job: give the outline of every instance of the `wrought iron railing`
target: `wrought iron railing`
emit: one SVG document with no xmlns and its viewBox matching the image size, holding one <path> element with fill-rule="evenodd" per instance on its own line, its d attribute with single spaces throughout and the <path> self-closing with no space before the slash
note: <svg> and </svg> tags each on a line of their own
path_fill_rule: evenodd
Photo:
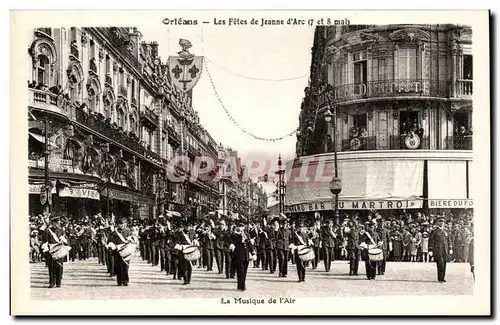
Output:
<svg viewBox="0 0 500 325">
<path fill-rule="evenodd" d="M 468 97 L 472 96 L 473 92 L 473 81 L 471 80 L 457 80 L 456 87 L 457 97 Z"/>
<path fill-rule="evenodd" d="M 446 149 L 451 150 L 472 150 L 472 139 L 473 141 L 472 135 L 468 136 L 450 136 L 446 137 Z"/>
<path fill-rule="evenodd" d="M 341 151 L 355 151 L 372 150 L 376 150 L 377 148 L 376 141 L 376 137 L 356 137 L 354 138 L 342 140 L 342 146 Z M 329 151 L 333 153 L 333 148 Z"/>
<path fill-rule="evenodd" d="M 71 44 L 70 50 L 70 54 L 77 59 L 79 59 L 79 51 L 78 47 L 76 43 L 72 43 L 74 44 Z"/>
<path fill-rule="evenodd" d="M 143 111 L 140 112 L 142 118 L 145 118 L 149 120 L 155 124 L 158 125 L 159 121 L 158 123 L 159 118 L 158 115 L 148 108 L 146 107 L 144 107 Z"/>
<path fill-rule="evenodd" d="M 112 78 L 110 74 L 106 74 L 105 79 L 105 83 L 109 85 L 111 87 L 113 86 L 113 82 Z"/>
<path fill-rule="evenodd" d="M 416 135 L 395 135 L 390 137 L 390 141 L 389 145 L 390 149 L 397 150 L 411 150 L 428 149 L 430 148 L 429 143 L 429 137 L 420 137 Z"/>
<path fill-rule="evenodd" d="M 138 139 L 130 134 L 119 130 L 114 128 L 111 124 L 93 114 L 87 114 L 77 108 L 76 113 L 76 121 L 111 139 L 132 150 L 156 162 L 161 163 L 161 157 L 156 153 L 143 147 L 138 141 Z"/>
<path fill-rule="evenodd" d="M 347 101 L 366 98 L 381 97 L 419 96 L 440 97 L 449 97 L 449 86 L 447 81 L 442 80 L 438 81 L 434 80 L 418 79 L 394 79 L 390 80 L 382 80 L 372 81 L 364 83 L 339 85 L 334 88 L 335 99 L 339 102 Z"/>
<path fill-rule="evenodd" d="M 119 90 L 119 95 L 124 96 L 122 97 L 127 98 L 128 92 L 126 87 L 122 85 L 120 85 Z"/>
</svg>

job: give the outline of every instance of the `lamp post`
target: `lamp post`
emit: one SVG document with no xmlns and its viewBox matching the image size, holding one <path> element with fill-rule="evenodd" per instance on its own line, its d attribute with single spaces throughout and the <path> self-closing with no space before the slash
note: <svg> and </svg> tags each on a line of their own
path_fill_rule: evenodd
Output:
<svg viewBox="0 0 500 325">
<path fill-rule="evenodd" d="M 49 153 L 48 130 L 48 125 L 49 123 L 47 114 L 45 115 L 44 126 L 44 170 L 45 190 L 46 202 L 45 211 L 48 213 L 52 212 L 51 211 L 51 204 L 52 200 L 51 193 L 51 188 L 49 176 Z"/>
<path fill-rule="evenodd" d="M 282 164 L 281 155 L 279 155 L 278 164 L 278 170 L 274 173 L 279 176 L 278 177 L 277 187 L 278 191 L 279 207 L 279 214 L 284 213 L 284 191 L 285 187 L 283 179 L 283 176 L 285 171 L 282 167 Z"/>
<path fill-rule="evenodd" d="M 338 226 L 340 223 L 340 217 L 338 207 L 338 200 L 339 194 L 342 189 L 342 184 L 341 180 L 338 176 L 337 150 L 336 140 L 337 136 L 336 130 L 337 128 L 337 116 L 336 105 L 337 104 L 333 103 L 333 115 L 330 110 L 330 106 L 331 98 L 327 95 L 327 102 L 326 111 L 324 114 L 325 121 L 328 123 L 332 122 L 333 128 L 333 134 L 334 160 L 334 175 L 330 183 L 329 187 L 331 192 L 334 196 L 334 211 L 335 221 Z"/>
</svg>

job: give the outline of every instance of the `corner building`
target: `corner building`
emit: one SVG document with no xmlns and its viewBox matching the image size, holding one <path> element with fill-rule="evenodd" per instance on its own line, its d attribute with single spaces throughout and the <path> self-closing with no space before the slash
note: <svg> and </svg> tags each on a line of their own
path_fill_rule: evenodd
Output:
<svg viewBox="0 0 500 325">
<path fill-rule="evenodd" d="M 329 181 L 334 174 L 333 136 L 335 136 L 338 155 L 338 174 L 344 184 L 339 197 L 339 210 L 371 210 L 422 209 L 473 209 L 473 201 L 469 191 L 469 180 L 473 177 L 472 144 L 472 109 L 473 79 L 472 30 L 468 26 L 448 25 L 358 25 L 317 27 L 315 32 L 311 66 L 310 85 L 306 88 L 300 115 L 296 149 L 296 159 L 287 164 L 287 187 L 286 204 L 288 213 L 305 213 L 317 211 L 332 211 L 333 197 L 329 189 Z M 330 123 L 325 122 L 324 114 L 328 107 L 337 117 Z M 336 135 L 333 134 L 333 123 L 336 123 Z"/>
<path fill-rule="evenodd" d="M 163 63 L 158 54 L 158 43 L 143 43 L 141 33 L 135 28 L 38 28 L 34 30 L 28 49 L 26 65 L 29 69 L 28 91 L 29 95 L 28 109 L 29 131 L 28 143 L 29 167 L 29 213 L 40 213 L 45 209 L 43 190 L 47 180 L 51 188 L 49 199 L 51 211 L 64 216 L 79 217 L 101 213 L 118 217 L 149 218 L 167 210 L 179 211 L 188 218 L 194 218 L 217 206 L 219 198 L 217 185 L 198 179 L 172 183 L 167 178 L 167 163 L 176 156 L 188 156 L 193 163 L 195 156 L 217 156 L 216 142 L 200 124 L 198 116 L 191 106 L 191 94 L 179 93 L 167 77 L 168 63 Z M 177 166 L 175 173 L 188 176 L 192 166 Z M 45 152 L 48 152 L 48 166 L 45 166 Z"/>
</svg>

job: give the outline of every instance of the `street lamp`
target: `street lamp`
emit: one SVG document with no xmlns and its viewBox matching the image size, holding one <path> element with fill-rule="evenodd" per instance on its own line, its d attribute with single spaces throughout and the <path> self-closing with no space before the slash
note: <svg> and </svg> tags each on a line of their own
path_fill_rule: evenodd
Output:
<svg viewBox="0 0 500 325">
<path fill-rule="evenodd" d="M 285 171 L 282 167 L 282 164 L 281 155 L 279 155 L 278 164 L 278 170 L 275 172 L 278 176 L 277 189 L 278 189 L 279 209 L 279 214 L 284 213 L 284 193 L 285 187 L 283 177 Z"/>
<path fill-rule="evenodd" d="M 336 131 L 337 127 L 337 117 L 336 106 L 337 105 L 333 104 L 333 114 L 330 110 L 330 103 L 331 99 L 327 95 L 327 102 L 326 111 L 324 114 L 325 122 L 329 123 L 332 122 L 333 128 L 333 135 L 334 161 L 334 176 L 331 181 L 329 187 L 331 192 L 334 196 L 334 211 L 335 221 L 337 225 L 340 224 L 340 217 L 338 207 L 338 200 L 339 194 L 342 189 L 342 184 L 341 180 L 338 176 L 337 152 L 337 148 L 336 141 L 337 135 Z"/>
</svg>

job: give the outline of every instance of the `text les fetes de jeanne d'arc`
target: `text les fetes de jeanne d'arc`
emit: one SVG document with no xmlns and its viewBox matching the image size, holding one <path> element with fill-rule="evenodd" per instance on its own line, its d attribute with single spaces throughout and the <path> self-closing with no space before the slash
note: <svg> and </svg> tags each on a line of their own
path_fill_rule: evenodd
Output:
<svg viewBox="0 0 500 325">
<path fill-rule="evenodd" d="M 268 299 L 256 298 L 221 298 L 221 304 L 227 304 L 250 305 L 254 305 L 275 304 L 293 304 L 297 301 L 295 300 L 297 299 L 288 297 L 289 298 L 272 298 L 272 297 Z"/>
<path fill-rule="evenodd" d="M 184 25 L 188 25 L 209 24 L 219 26 L 285 26 L 283 25 L 296 26 L 333 25 L 350 25 L 350 20 L 346 18 L 342 19 L 322 18 L 309 18 L 305 19 L 297 18 L 277 19 L 255 18 L 250 19 L 232 18 L 215 18 L 211 21 L 200 21 L 196 19 L 170 18 L 165 18 L 162 22 L 166 25 L 172 25 L 177 26 Z"/>
</svg>

